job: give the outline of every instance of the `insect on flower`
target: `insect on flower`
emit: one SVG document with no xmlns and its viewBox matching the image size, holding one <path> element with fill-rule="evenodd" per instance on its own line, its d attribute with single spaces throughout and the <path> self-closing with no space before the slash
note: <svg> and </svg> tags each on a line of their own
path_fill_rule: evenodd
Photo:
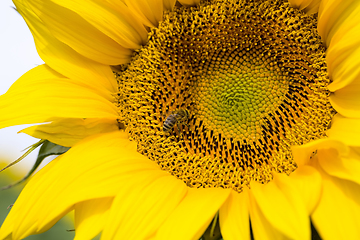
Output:
<svg viewBox="0 0 360 240">
<path fill-rule="evenodd" d="M 163 124 L 163 132 L 168 133 L 166 132 L 170 132 L 174 127 L 176 123 L 177 124 L 179 130 L 179 124 L 183 124 L 187 125 L 188 124 L 184 123 L 187 119 L 188 121 L 189 115 L 190 115 L 188 110 L 186 109 L 178 109 L 173 111 L 168 115 Z"/>
</svg>

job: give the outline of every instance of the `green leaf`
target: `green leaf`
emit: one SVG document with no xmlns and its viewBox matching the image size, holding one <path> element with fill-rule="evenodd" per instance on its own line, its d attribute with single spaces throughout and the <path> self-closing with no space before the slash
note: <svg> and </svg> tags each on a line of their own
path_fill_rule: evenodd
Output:
<svg viewBox="0 0 360 240">
<path fill-rule="evenodd" d="M 25 177 L 19 181 L 4 187 L 1 189 L 4 190 L 10 188 L 23 182 L 27 180 L 35 171 L 46 157 L 54 155 L 60 155 L 64 153 L 70 149 L 69 147 L 65 147 L 52 143 L 47 140 L 42 140 L 29 147 L 28 151 L 15 161 L 11 163 L 1 170 L 0 172 L 15 164 L 20 161 L 24 158 L 30 153 L 38 147 L 41 146 L 38 156 L 35 163 L 31 169 Z"/>
<path fill-rule="evenodd" d="M 38 147 L 42 145 L 46 140 L 40 140 L 40 141 L 30 146 L 28 151 L 27 151 L 20 157 L 16 160 L 12 162 L 2 169 L 0 171 L 1 172 L 10 167 L 21 161 L 23 159 Z"/>
</svg>

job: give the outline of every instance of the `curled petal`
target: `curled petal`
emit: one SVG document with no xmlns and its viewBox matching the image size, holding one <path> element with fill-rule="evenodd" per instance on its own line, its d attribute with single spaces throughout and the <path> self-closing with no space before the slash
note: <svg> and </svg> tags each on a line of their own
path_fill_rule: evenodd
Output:
<svg viewBox="0 0 360 240">
<path fill-rule="evenodd" d="M 317 151 L 319 149 L 330 149 L 332 148 L 337 149 L 344 154 L 348 153 L 350 148 L 340 141 L 334 139 L 326 138 L 327 139 L 322 139 L 310 142 L 306 144 L 298 146 L 292 146 L 292 151 L 295 162 L 300 166 L 304 165 L 309 163 L 314 155 Z"/>
<path fill-rule="evenodd" d="M 359 147 L 351 147 L 349 152 L 346 154 L 340 152 L 336 149 L 330 149 L 324 150 L 322 149 L 318 151 L 318 160 L 320 165 L 324 170 L 328 174 L 335 177 L 352 181 L 360 185 L 360 174 L 359 176 L 360 168 L 360 154 Z"/>
<path fill-rule="evenodd" d="M 97 134 L 109 132 L 118 131 L 119 129 L 116 119 L 86 119 L 80 118 L 76 119 L 72 118 L 62 119 L 56 120 L 48 124 L 38 125 L 32 126 L 27 128 L 20 131 L 21 132 L 28 134 L 36 138 L 49 140 L 51 142 L 62 146 L 69 147 L 73 146 L 78 142 L 86 137 Z"/>
</svg>

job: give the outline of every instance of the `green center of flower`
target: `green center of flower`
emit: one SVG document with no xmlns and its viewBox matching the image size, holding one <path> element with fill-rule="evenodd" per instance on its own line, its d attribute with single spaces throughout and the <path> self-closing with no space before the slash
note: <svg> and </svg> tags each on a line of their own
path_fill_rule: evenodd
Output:
<svg viewBox="0 0 360 240">
<path fill-rule="evenodd" d="M 325 49 L 316 33 L 316 18 L 304 14 L 290 7 L 282 1 L 248 1 L 240 3 L 236 1 L 227 0 L 214 3 L 207 1 L 194 8 L 176 7 L 173 12 L 167 13 L 159 27 L 151 31 L 148 44 L 134 54 L 132 62 L 116 73 L 119 85 L 118 102 L 122 120 L 131 138 L 138 143 L 138 151 L 157 162 L 161 168 L 169 172 L 192 187 L 215 187 L 232 188 L 238 192 L 251 181 L 266 183 L 272 179 L 272 172 L 282 172 L 289 174 L 297 168 L 292 156 L 291 146 L 304 144 L 313 140 L 326 137 L 325 131 L 335 113 L 328 100 L 329 92 L 326 87 L 330 83 L 325 64 Z"/>
<path fill-rule="evenodd" d="M 202 70 L 200 75 L 194 77 L 195 89 L 193 96 L 197 101 L 195 114 L 198 118 L 203 120 L 205 125 L 228 139 L 232 138 L 239 141 L 253 141 L 261 138 L 261 129 L 269 115 L 278 109 L 288 91 L 289 83 L 288 78 L 277 65 L 275 65 L 270 57 L 260 55 L 261 48 L 257 49 L 237 50 L 231 54 L 217 54 L 217 52 L 204 63 L 201 67 Z"/>
</svg>

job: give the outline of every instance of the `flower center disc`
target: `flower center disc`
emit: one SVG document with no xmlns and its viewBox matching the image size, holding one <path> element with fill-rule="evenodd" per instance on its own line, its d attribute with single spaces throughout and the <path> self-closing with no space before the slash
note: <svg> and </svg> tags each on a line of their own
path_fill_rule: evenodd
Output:
<svg viewBox="0 0 360 240">
<path fill-rule="evenodd" d="M 253 181 L 265 183 L 272 179 L 272 172 L 282 172 L 289 174 L 297 168 L 292 156 L 291 146 L 304 144 L 313 140 L 326 137 L 325 132 L 335 112 L 329 103 L 327 86 L 330 82 L 325 63 L 325 50 L 316 31 L 316 16 L 308 16 L 291 7 L 284 1 L 206 1 L 195 7 L 175 7 L 175 11 L 167 13 L 159 27 L 150 31 L 148 44 L 134 54 L 132 62 L 116 73 L 119 85 L 118 104 L 120 113 L 131 139 L 138 143 L 138 151 L 157 162 L 161 168 L 168 171 L 191 187 L 216 187 L 231 188 L 240 192 L 243 186 Z"/>
</svg>

